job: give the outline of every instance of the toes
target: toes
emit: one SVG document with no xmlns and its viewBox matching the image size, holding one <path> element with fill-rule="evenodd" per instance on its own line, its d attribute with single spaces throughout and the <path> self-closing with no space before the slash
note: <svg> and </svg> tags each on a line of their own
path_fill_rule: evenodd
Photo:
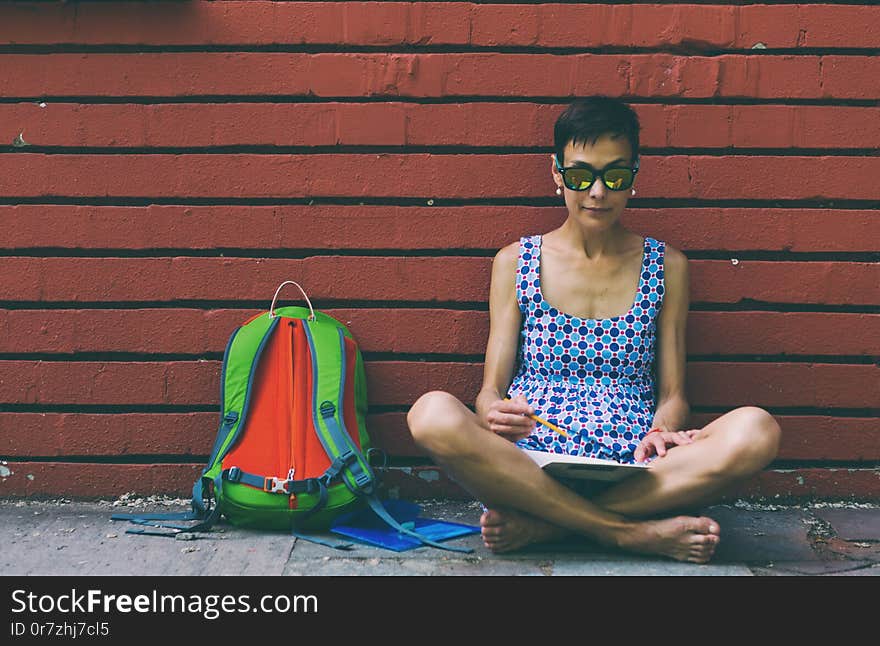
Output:
<svg viewBox="0 0 880 646">
<path fill-rule="evenodd" d="M 706 563 L 711 559 L 714 554 L 714 545 L 710 543 L 697 545 L 692 546 L 689 552 L 688 560 L 697 563 Z"/>
<path fill-rule="evenodd" d="M 480 519 L 480 523 L 482 527 L 497 526 L 503 524 L 503 516 L 496 510 L 489 509 L 483 513 Z"/>
<path fill-rule="evenodd" d="M 720 540 L 718 536 L 714 534 L 693 534 L 690 539 L 690 543 L 693 545 L 702 545 L 713 548 Z"/>
<path fill-rule="evenodd" d="M 716 536 L 720 534 L 720 527 L 717 522 L 710 518 L 706 517 L 700 517 L 696 518 L 690 517 L 684 517 L 683 520 L 687 531 L 698 534 L 711 535 L 715 535 Z"/>
<path fill-rule="evenodd" d="M 706 529 L 705 533 L 712 534 L 718 536 L 720 533 L 720 527 L 717 522 L 710 518 L 706 517 L 700 517 L 699 519 L 704 525 Z"/>
</svg>

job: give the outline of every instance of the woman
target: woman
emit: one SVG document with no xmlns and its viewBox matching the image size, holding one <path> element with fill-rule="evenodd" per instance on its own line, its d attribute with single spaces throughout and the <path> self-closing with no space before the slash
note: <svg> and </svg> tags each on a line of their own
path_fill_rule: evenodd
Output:
<svg viewBox="0 0 880 646">
<path fill-rule="evenodd" d="M 682 515 L 686 509 L 708 505 L 770 463 L 777 453 L 781 429 L 766 411 L 751 406 L 735 409 L 700 429 L 688 429 L 689 406 L 685 394 L 685 327 L 689 303 L 687 258 L 661 241 L 631 233 L 620 224 L 639 166 L 639 122 L 634 110 L 617 99 L 595 96 L 571 104 L 555 123 L 551 176 L 569 211 L 565 223 L 544 235 L 526 237 L 501 249 L 494 258 L 489 298 L 490 324 L 483 379 L 474 413 L 448 392 L 429 392 L 417 400 L 406 417 L 415 442 L 485 506 L 480 525 L 485 546 L 499 553 L 574 533 L 630 551 L 668 556 L 677 560 L 704 563 L 710 559 L 720 538 L 720 527 L 711 517 Z M 626 462 L 651 460 L 650 467 L 618 483 L 590 486 L 562 483 L 545 474 L 520 448 L 585 455 Z M 568 430 L 568 440 L 532 421 L 533 413 Z"/>
</svg>

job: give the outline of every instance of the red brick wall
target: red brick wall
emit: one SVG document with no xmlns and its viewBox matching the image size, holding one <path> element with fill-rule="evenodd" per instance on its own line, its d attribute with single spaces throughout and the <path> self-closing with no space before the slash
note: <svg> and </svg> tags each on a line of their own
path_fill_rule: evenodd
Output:
<svg viewBox="0 0 880 646">
<path fill-rule="evenodd" d="M 487 291 L 491 256 L 517 237 L 547 230 L 565 218 L 546 168 L 554 120 L 572 98 L 596 92 L 623 97 L 635 107 L 643 124 L 643 168 L 626 224 L 686 251 L 693 264 L 687 387 L 698 424 L 739 405 L 762 405 L 778 416 L 785 433 L 779 460 L 740 492 L 744 495 L 879 498 L 880 297 L 880 156 L 880 8 L 853 4 L 775 4 L 771 5 L 218 2 L 169 3 L 2 3 L 0 11 L 0 370 L 0 495 L 116 496 L 124 492 L 186 494 L 211 448 L 218 420 L 220 358 L 233 327 L 267 306 L 277 284 L 289 278 L 305 284 L 316 306 L 348 323 L 366 354 L 371 404 L 370 431 L 400 467 L 388 479 L 406 495 L 460 494 L 411 444 L 404 413 L 421 392 L 441 387 L 471 402 L 479 385 L 487 325 Z M 505 167 L 489 180 L 488 164 Z"/>
</svg>

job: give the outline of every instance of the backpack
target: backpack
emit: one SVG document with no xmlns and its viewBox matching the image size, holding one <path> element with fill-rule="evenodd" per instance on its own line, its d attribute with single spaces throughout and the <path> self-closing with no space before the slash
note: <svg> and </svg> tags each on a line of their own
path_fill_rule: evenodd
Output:
<svg viewBox="0 0 880 646">
<path fill-rule="evenodd" d="M 315 311 L 300 284 L 287 280 L 277 288 L 269 311 L 251 317 L 232 333 L 224 353 L 221 375 L 221 422 L 209 460 L 193 488 L 190 512 L 175 514 L 116 514 L 112 520 L 128 520 L 144 527 L 127 533 L 167 535 L 147 527 L 172 528 L 173 533 L 207 531 L 223 516 L 233 525 L 250 528 L 290 530 L 295 536 L 335 548 L 348 549 L 352 544 L 329 541 L 307 533 L 311 530 L 326 530 L 338 516 L 367 504 L 389 526 L 425 544 L 447 550 L 469 552 L 473 550 L 447 546 L 431 540 L 398 523 L 377 497 L 378 480 L 367 458 L 372 451 L 365 421 L 367 408 L 366 376 L 360 349 L 346 326 L 327 314 Z M 298 286 L 309 307 L 275 307 L 281 289 L 289 283 Z M 198 521 L 193 525 L 168 524 L 168 520 Z"/>
</svg>

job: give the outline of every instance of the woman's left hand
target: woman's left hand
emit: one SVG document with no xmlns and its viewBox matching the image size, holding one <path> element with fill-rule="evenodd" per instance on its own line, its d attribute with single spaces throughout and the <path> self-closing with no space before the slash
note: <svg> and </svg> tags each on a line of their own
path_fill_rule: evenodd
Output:
<svg viewBox="0 0 880 646">
<path fill-rule="evenodd" d="M 685 431 L 656 431 L 646 434 L 634 452 L 634 458 L 636 462 L 643 462 L 655 454 L 659 457 L 665 456 L 668 449 L 675 446 L 689 444 L 693 442 L 698 429 Z"/>
</svg>

